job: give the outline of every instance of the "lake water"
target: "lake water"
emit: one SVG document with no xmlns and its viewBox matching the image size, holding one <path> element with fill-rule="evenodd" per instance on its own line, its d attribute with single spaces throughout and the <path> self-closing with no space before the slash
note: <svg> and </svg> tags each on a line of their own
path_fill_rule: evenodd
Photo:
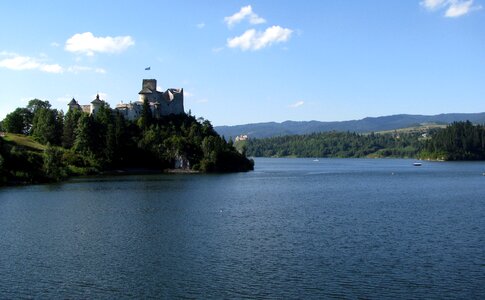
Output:
<svg viewBox="0 0 485 300">
<path fill-rule="evenodd" d="M 413 160 L 329 159 L 257 159 L 255 172 L 220 175 L 146 175 L 76 179 L 60 184 L 6 188 L 0 189 L 0 298 L 281 298 L 388 298 L 485 299 L 485 175 L 485 163 L 451 163 L 423 162 L 422 167 L 413 167 Z"/>
</svg>

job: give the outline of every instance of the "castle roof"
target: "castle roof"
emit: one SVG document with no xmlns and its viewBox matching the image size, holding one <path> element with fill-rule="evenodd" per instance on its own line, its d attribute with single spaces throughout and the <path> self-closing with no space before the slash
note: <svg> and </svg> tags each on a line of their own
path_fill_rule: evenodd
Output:
<svg viewBox="0 0 485 300">
<path fill-rule="evenodd" d="M 70 105 L 78 105 L 78 103 L 73 97 L 72 100 L 67 104 Z"/>
<path fill-rule="evenodd" d="M 99 97 L 99 94 L 97 94 L 96 98 L 90 103 L 95 104 L 101 104 L 102 102 Z"/>
<path fill-rule="evenodd" d="M 138 93 L 141 94 L 149 94 L 153 93 L 153 91 L 146 87 L 145 87 Z"/>
</svg>

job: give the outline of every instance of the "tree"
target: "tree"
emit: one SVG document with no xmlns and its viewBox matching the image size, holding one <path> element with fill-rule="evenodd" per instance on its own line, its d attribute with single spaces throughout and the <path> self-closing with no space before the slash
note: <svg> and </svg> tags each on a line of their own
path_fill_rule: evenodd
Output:
<svg viewBox="0 0 485 300">
<path fill-rule="evenodd" d="M 40 100 L 36 98 L 29 101 L 27 107 L 26 105 L 26 109 L 29 113 L 26 117 L 26 121 L 29 125 L 30 129 L 33 125 L 33 121 L 36 113 L 41 109 L 51 109 L 51 104 L 47 101 Z"/>
<path fill-rule="evenodd" d="M 6 116 L 2 123 L 3 123 L 3 129 L 8 132 L 13 133 L 22 134 L 26 134 L 29 132 L 31 124 L 29 120 L 30 120 L 30 111 L 25 108 L 17 108 L 16 110 Z"/>
<path fill-rule="evenodd" d="M 466 122 L 456 122 L 450 125 L 446 128 L 435 133 L 429 141 L 427 142 L 425 150 L 422 154 L 423 157 L 436 159 L 453 160 L 481 160 L 485 159 L 485 127 L 481 125 L 474 125 L 468 121 Z"/>
<path fill-rule="evenodd" d="M 63 152 L 58 148 L 51 146 L 50 143 L 44 152 L 43 161 L 43 169 L 45 173 L 48 178 L 55 181 L 59 181 L 66 176 L 66 174 L 62 160 Z"/>
<path fill-rule="evenodd" d="M 75 132 L 78 124 L 79 119 L 81 116 L 82 112 L 78 110 L 69 110 L 65 116 L 62 137 L 62 146 L 65 148 L 69 148 L 73 147 L 76 136 Z"/>
<path fill-rule="evenodd" d="M 93 121 L 92 117 L 86 114 L 82 114 L 79 119 L 77 127 L 75 131 L 75 135 L 76 135 L 74 143 L 74 149 L 79 152 L 84 154 L 93 153 L 93 142 L 92 135 Z"/>
<path fill-rule="evenodd" d="M 49 143 L 57 145 L 60 145 L 62 134 L 62 113 L 56 110 L 52 110 L 48 108 L 39 108 L 34 114 L 32 125 L 32 136 L 41 143 L 45 144 Z"/>
<path fill-rule="evenodd" d="M 51 103 L 50 105 L 49 101 L 45 101 L 37 99 L 34 99 L 30 100 L 26 108 L 32 113 L 32 115 L 36 113 L 39 109 L 50 109 L 51 107 Z"/>
<path fill-rule="evenodd" d="M 143 105 L 141 115 L 137 122 L 139 127 L 144 130 L 148 129 L 152 124 L 153 118 L 152 113 L 150 108 L 149 103 L 147 99 L 145 99 L 143 103 Z"/>
</svg>

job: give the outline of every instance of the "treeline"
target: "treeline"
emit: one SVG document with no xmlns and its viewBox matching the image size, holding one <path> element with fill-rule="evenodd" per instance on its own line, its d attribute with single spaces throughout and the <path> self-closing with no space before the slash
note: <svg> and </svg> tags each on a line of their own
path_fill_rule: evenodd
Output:
<svg viewBox="0 0 485 300">
<path fill-rule="evenodd" d="M 380 157 L 415 157 L 419 152 L 423 146 L 419 139 L 420 134 L 365 134 L 367 135 L 347 132 L 325 132 L 306 135 L 298 135 L 284 136 L 261 139 L 249 139 L 245 147 L 247 155 L 251 156 L 274 157 L 336 157 L 341 158 Z"/>
<path fill-rule="evenodd" d="M 162 170 L 176 167 L 205 172 L 221 172 L 244 171 L 253 169 L 253 162 L 235 150 L 231 142 L 227 142 L 216 133 L 208 120 L 197 119 L 189 114 L 172 115 L 161 119 L 152 118 L 149 106 L 145 105 L 141 117 L 134 122 L 127 120 L 116 110 L 112 110 L 108 104 L 104 104 L 93 114 L 88 114 L 78 110 L 70 110 L 64 115 L 62 111 L 52 109 L 48 101 L 34 99 L 24 108 L 18 108 L 7 116 L 1 123 L 1 130 L 6 132 L 26 135 L 45 146 L 43 150 L 29 148 L 0 138 L 0 182 L 32 182 L 60 180 L 68 176 L 84 174 L 95 174 L 106 171 L 119 169 L 138 168 Z"/>
<path fill-rule="evenodd" d="M 442 160 L 485 160 L 485 126 L 481 125 L 474 125 L 468 121 L 466 122 L 456 122 L 444 129 L 439 131 L 434 134 L 432 139 L 428 140 L 421 155 L 426 158 Z"/>
<path fill-rule="evenodd" d="M 434 129 L 428 132 L 424 138 L 421 132 L 407 133 L 398 132 L 381 134 L 361 134 L 346 132 L 332 132 L 316 133 L 308 135 L 298 135 L 284 136 L 261 139 L 251 139 L 238 144 L 237 147 L 246 152 L 248 156 L 263 157 L 332 157 L 345 158 L 378 157 L 417 158 L 439 160 L 485 160 L 485 127 L 481 125 L 474 125 L 468 122 L 455 122 L 443 129 Z"/>
</svg>

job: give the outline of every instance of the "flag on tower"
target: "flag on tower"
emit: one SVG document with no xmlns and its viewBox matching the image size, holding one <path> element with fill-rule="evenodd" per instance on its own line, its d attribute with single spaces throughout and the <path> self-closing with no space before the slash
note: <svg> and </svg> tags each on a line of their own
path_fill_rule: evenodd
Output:
<svg viewBox="0 0 485 300">
<path fill-rule="evenodd" d="M 150 70 L 152 68 L 150 67 L 146 67 L 145 70 Z"/>
</svg>

